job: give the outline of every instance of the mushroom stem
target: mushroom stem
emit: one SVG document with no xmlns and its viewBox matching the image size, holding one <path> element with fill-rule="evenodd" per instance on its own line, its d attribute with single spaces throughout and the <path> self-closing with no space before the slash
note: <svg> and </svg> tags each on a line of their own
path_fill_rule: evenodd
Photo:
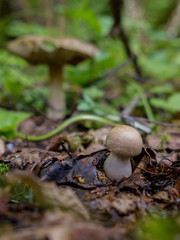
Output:
<svg viewBox="0 0 180 240">
<path fill-rule="evenodd" d="M 49 68 L 50 73 L 49 88 L 50 95 L 49 96 L 48 101 L 47 116 L 51 119 L 56 120 L 60 119 L 64 117 L 65 103 L 65 97 L 63 89 L 63 82 L 62 71 L 62 67 L 58 66 L 53 66 L 52 64 Z"/>
<path fill-rule="evenodd" d="M 120 157 L 114 153 L 112 151 L 109 156 L 107 158 L 104 163 L 104 168 L 106 175 L 109 179 L 113 181 L 114 180 L 120 181 L 123 177 L 127 177 L 128 178 L 132 173 L 132 168 L 130 160 L 131 159 L 126 157 L 124 158 Z"/>
</svg>

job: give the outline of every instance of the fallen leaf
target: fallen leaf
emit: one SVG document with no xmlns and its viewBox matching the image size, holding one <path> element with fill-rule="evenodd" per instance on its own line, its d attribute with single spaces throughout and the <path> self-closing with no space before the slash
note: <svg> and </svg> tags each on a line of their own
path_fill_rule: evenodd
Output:
<svg viewBox="0 0 180 240">
<path fill-rule="evenodd" d="M 23 182 L 33 189 L 34 192 L 39 206 L 50 209 L 58 209 L 62 211 L 63 212 L 74 214 L 78 217 L 82 219 L 89 219 L 89 213 L 78 198 L 73 192 L 71 188 L 62 188 L 58 187 L 55 183 L 51 182 L 43 182 L 34 176 L 29 172 L 23 171 L 17 171 L 5 179 L 12 185 L 13 185 L 21 180 Z"/>
<path fill-rule="evenodd" d="M 165 148 L 172 149 L 179 149 L 180 147 L 179 139 L 180 137 L 180 133 L 179 129 L 174 130 L 166 128 L 164 129 L 162 129 L 160 133 L 156 134 L 147 135 L 146 140 L 147 146 L 154 149 L 167 149 Z M 162 140 L 164 136 L 169 136 L 168 140 L 164 142 L 162 142 Z"/>
<path fill-rule="evenodd" d="M 119 214 L 128 214 L 130 212 L 134 212 L 136 208 L 136 205 L 135 196 L 127 194 L 122 194 L 122 196 L 117 198 L 111 203 L 111 207 L 115 209 Z"/>
<path fill-rule="evenodd" d="M 160 200 L 165 202 L 169 202 L 170 198 L 169 199 L 169 195 L 167 191 L 161 191 L 153 195 L 154 199 Z"/>
<path fill-rule="evenodd" d="M 179 198 L 180 198 L 180 179 L 178 180 L 177 181 L 174 187 L 174 188 L 176 191 Z"/>
</svg>

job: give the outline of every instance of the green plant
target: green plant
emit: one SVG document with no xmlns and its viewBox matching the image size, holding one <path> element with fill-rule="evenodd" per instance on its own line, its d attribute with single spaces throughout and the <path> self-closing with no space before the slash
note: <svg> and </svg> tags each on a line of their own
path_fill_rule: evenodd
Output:
<svg viewBox="0 0 180 240">
<path fill-rule="evenodd" d="M 102 99 L 104 95 L 104 92 L 100 89 L 95 86 L 91 86 L 93 87 L 83 89 L 83 99 L 80 99 L 77 108 L 80 112 L 86 112 L 93 113 L 97 115 L 102 116 L 118 115 L 118 111 L 114 108 L 112 106 L 108 105 L 105 103 L 103 103 Z"/>
<path fill-rule="evenodd" d="M 7 164 L 3 163 L 0 163 L 0 174 L 3 174 L 9 171 L 10 169 L 10 168 Z"/>
<path fill-rule="evenodd" d="M 180 98 L 180 93 L 175 93 L 177 92 L 173 93 L 167 98 L 168 97 L 164 98 L 151 98 L 151 101 L 150 101 L 152 105 L 158 108 L 164 109 L 165 110 L 171 113 L 173 113 L 180 112 L 180 104 L 179 106 Z"/>
<path fill-rule="evenodd" d="M 15 21 L 11 21 L 6 29 L 6 34 L 8 37 L 12 37 L 14 38 L 19 37 L 30 34 L 41 35 L 55 36 L 59 36 L 60 34 L 57 30 L 57 29 L 52 27 L 50 28 L 44 26 L 36 23 L 28 23 L 18 20 L 13 20 Z"/>
<path fill-rule="evenodd" d="M 11 200 L 12 202 L 21 203 L 35 203 L 35 198 L 34 193 L 31 187 L 30 187 L 22 181 L 20 182 L 18 182 L 12 186 L 11 187 L 10 193 L 11 195 Z"/>
<path fill-rule="evenodd" d="M 47 73 L 47 69 L 44 65 L 36 68 L 28 65 L 26 61 L 7 52 L 6 50 L 0 49 L 0 62 L 1 66 L 0 73 L 0 89 L 2 89 L 0 96 L 0 103 L 5 103 L 5 106 L 13 108 L 20 110 L 27 110 L 32 109 L 32 105 L 34 105 L 41 110 L 43 110 L 44 106 L 45 99 L 47 92 L 41 83 L 46 79 Z M 34 85 L 38 86 L 34 89 Z"/>
<path fill-rule="evenodd" d="M 139 231 L 137 231 L 137 239 L 149 240 L 153 239 L 154 240 L 159 240 L 163 239 L 166 240 L 173 239 L 177 239 L 179 238 L 180 230 L 179 216 L 175 217 L 167 216 L 160 216 L 156 217 L 148 216 L 143 222 L 143 224 L 141 221 L 141 226 Z"/>
<path fill-rule="evenodd" d="M 15 137 L 17 130 L 18 125 L 27 118 L 30 117 L 31 114 L 30 113 L 20 112 L 12 111 L 8 111 L 4 109 L 0 108 L 0 136 L 3 136 L 7 138 L 7 139 L 11 139 Z"/>
<path fill-rule="evenodd" d="M 66 120 L 55 129 L 52 131 L 44 135 L 40 136 L 30 136 L 20 132 L 16 132 L 16 136 L 21 138 L 30 140 L 31 141 L 41 141 L 49 138 L 57 134 L 67 127 L 71 124 L 75 123 L 76 122 L 83 121 L 85 120 L 99 122 L 105 124 L 107 124 L 111 126 L 115 126 L 120 122 L 117 122 L 107 119 L 106 118 L 94 115 L 86 114 L 80 114 L 82 115 L 77 115 Z"/>
<path fill-rule="evenodd" d="M 85 40 L 93 39 L 96 40 L 101 37 L 107 35 L 109 31 L 112 24 L 112 19 L 107 13 L 108 5 L 108 1 L 106 0 L 102 3 L 94 0 L 81 0 L 77 2 L 70 0 L 64 5 L 59 4 L 56 8 L 56 11 L 61 14 L 65 16 L 66 16 L 67 25 L 66 32 L 68 35 L 70 34 L 74 36 L 79 37 Z"/>
<path fill-rule="evenodd" d="M 163 3 L 152 0 L 143 2 L 143 7 L 146 14 L 142 22 L 134 21 L 128 14 L 128 18 L 123 11 L 123 24 L 129 38 L 129 42 L 130 46 L 137 55 L 139 63 L 143 71 L 143 76 L 148 77 L 142 84 L 135 83 L 135 81 L 126 76 L 134 76 L 134 71 L 131 64 L 126 65 L 116 74 L 112 76 L 112 84 L 109 84 L 109 77 L 102 79 L 105 73 L 124 62 L 127 57 L 120 39 L 113 39 L 107 36 L 113 24 L 112 14 L 109 5 L 109 1 L 81 0 L 77 1 L 69 0 L 63 4 L 55 5 L 54 14 L 61 14 L 65 19 L 65 30 L 62 34 L 81 38 L 96 43 L 100 50 L 100 54 L 92 61 L 88 61 L 75 67 L 67 67 L 65 73 L 65 78 L 69 80 L 66 84 L 67 91 L 71 91 L 71 84 L 78 85 L 82 90 L 82 99 L 73 98 L 74 103 L 73 107 L 77 107 L 80 112 L 97 114 L 102 116 L 110 114 L 115 115 L 122 109 L 128 105 L 135 96 L 140 95 L 141 101 L 137 107 L 134 114 L 141 110 L 141 115 L 146 114 L 150 120 L 157 119 L 165 121 L 164 115 L 170 119 L 175 113 L 180 111 L 178 103 L 180 98 L 178 91 L 178 78 L 180 74 L 180 58 L 178 54 L 180 43 L 179 38 L 170 37 L 167 33 L 165 26 L 170 17 L 169 13 L 173 11 L 177 5 L 177 1 L 173 1 L 165 0 Z M 34 68 L 30 66 L 24 61 L 9 54 L 4 49 L 0 49 L 0 89 L 2 90 L 0 96 L 0 105 L 7 106 L 19 110 L 30 110 L 34 104 L 39 110 L 44 110 L 44 100 L 47 93 L 41 84 L 47 77 L 47 69 L 43 66 L 39 68 Z M 12 38 L 28 34 L 38 34 L 58 36 L 62 35 L 61 30 L 55 27 L 48 28 L 42 24 L 36 24 L 29 20 L 24 21 L 22 17 L 35 16 L 43 19 L 43 13 L 39 13 L 40 1 L 28 0 L 27 3 L 31 12 L 22 11 L 7 15 L 1 19 L 0 28 L 0 37 L 3 43 L 6 43 L 8 37 Z M 119 93 L 115 99 L 106 99 L 105 93 L 102 97 L 91 96 L 87 90 L 93 82 L 96 92 L 106 92 L 107 88 L 115 88 Z M 97 84 L 95 79 L 102 78 Z M 72 108 L 67 108 L 70 115 Z M 67 106 L 70 106 L 71 97 Z M 126 84 L 122 81 L 125 77 Z M 118 83 L 113 80 L 115 79 L 120 81 Z M 36 87 L 34 90 L 34 83 Z"/>
<path fill-rule="evenodd" d="M 163 149 L 164 144 L 168 141 L 170 140 L 171 136 L 168 134 L 164 135 L 161 139 L 160 144 L 161 142 L 161 146 Z"/>
</svg>

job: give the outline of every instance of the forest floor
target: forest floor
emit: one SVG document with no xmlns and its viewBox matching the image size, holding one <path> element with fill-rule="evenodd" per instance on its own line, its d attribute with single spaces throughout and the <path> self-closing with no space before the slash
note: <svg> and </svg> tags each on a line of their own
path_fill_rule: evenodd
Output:
<svg viewBox="0 0 180 240">
<path fill-rule="evenodd" d="M 18 138 L 11 141 L 0 140 L 0 159 L 1 165 L 5 163 L 10 167 L 10 171 L 0 176 L 0 239 L 5 240 L 28 239 L 39 240 L 43 239 L 56 240 L 60 239 L 67 240 L 87 240 L 152 239 L 162 239 L 153 234 L 157 231 L 164 239 L 179 239 L 180 233 L 180 219 L 179 215 L 180 203 L 180 131 L 175 128 L 160 128 L 157 134 L 142 135 L 144 145 L 140 155 L 132 159 L 133 173 L 128 179 L 124 178 L 119 182 L 112 182 L 104 175 L 103 164 L 109 153 L 105 143 L 106 135 L 112 127 L 104 126 L 96 130 L 88 130 L 81 123 L 71 125 L 62 132 L 50 139 L 39 142 L 32 142 Z M 20 125 L 19 130 L 28 134 L 41 135 L 56 127 L 46 119 L 34 117 L 25 121 Z M 168 136 L 167 140 L 163 140 L 163 136 Z"/>
</svg>

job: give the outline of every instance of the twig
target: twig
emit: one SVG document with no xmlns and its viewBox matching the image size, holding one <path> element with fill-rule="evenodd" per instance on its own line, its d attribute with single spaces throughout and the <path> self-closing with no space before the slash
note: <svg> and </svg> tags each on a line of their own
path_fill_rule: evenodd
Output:
<svg viewBox="0 0 180 240">
<path fill-rule="evenodd" d="M 37 112 L 41 115 L 46 119 L 50 121 L 53 121 L 47 117 L 45 113 L 44 113 L 40 110 L 33 104 L 32 107 L 33 105 L 33 107 L 36 111 Z"/>
<path fill-rule="evenodd" d="M 137 122 L 134 118 L 134 117 L 126 115 L 121 115 L 122 121 L 126 124 L 131 126 L 147 134 L 150 134 L 152 132 L 152 128 L 144 124 L 139 122 L 137 119 Z"/>
<path fill-rule="evenodd" d="M 68 154 L 70 158 L 73 158 L 71 154 L 67 149 L 65 146 L 65 142 L 63 141 L 61 141 L 61 145 L 64 151 Z"/>
<path fill-rule="evenodd" d="M 176 125 L 168 123 L 161 123 L 157 121 L 151 120 L 146 118 L 130 116 L 123 114 L 121 116 L 123 121 L 127 124 L 135 127 L 138 128 L 143 131 L 147 133 L 151 132 L 150 131 L 150 127 L 147 126 L 142 123 L 139 122 L 142 122 L 151 123 L 162 126 L 167 127 L 173 127 L 180 128 L 180 125 Z M 148 130 L 149 127 L 149 132 Z"/>
<path fill-rule="evenodd" d="M 110 2 L 113 14 L 114 22 L 114 24 L 109 34 L 109 36 L 110 36 L 114 37 L 119 36 L 122 41 L 123 44 L 127 55 L 131 60 L 134 67 L 136 74 L 141 77 L 140 78 L 141 80 L 142 73 L 141 69 L 138 63 L 137 57 L 133 52 L 130 46 L 128 37 L 124 29 L 122 22 L 122 13 L 124 2 L 123 0 L 110 0 Z"/>
<path fill-rule="evenodd" d="M 154 124 L 166 127 L 173 127 L 180 128 L 180 125 L 177 125 L 169 123 L 161 123 L 157 121 L 147 119 L 147 118 L 138 117 L 134 117 L 133 116 L 134 120 L 143 121 L 149 123 L 154 123 Z"/>
<path fill-rule="evenodd" d="M 140 99 L 141 98 L 137 97 L 133 99 L 132 100 L 128 106 L 122 111 L 122 115 L 128 116 L 132 114 L 133 111 L 137 105 L 139 103 Z"/>
</svg>

